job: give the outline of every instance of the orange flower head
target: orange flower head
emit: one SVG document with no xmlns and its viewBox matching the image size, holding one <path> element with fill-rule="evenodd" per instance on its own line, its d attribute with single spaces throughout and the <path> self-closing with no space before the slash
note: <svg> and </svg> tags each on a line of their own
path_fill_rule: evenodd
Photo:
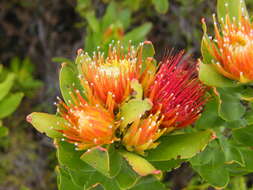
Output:
<svg viewBox="0 0 253 190">
<path fill-rule="evenodd" d="M 75 144 L 78 150 L 82 150 L 90 148 L 96 146 L 113 143 L 116 139 L 115 134 L 116 127 L 114 123 L 114 117 L 113 113 L 107 110 L 103 107 L 98 104 L 94 106 L 87 103 L 82 97 L 78 90 L 74 93 L 70 93 L 72 97 L 74 103 L 70 105 L 66 105 L 63 101 L 59 99 L 59 103 L 57 104 L 59 113 L 67 122 L 68 120 L 68 125 L 62 130 L 58 130 L 61 132 L 67 141 Z"/>
<path fill-rule="evenodd" d="M 100 104 L 104 105 L 109 103 L 110 101 L 114 109 L 119 106 L 118 105 L 125 101 L 131 92 L 131 81 L 134 79 L 138 79 L 140 74 L 140 70 L 142 62 L 141 58 L 138 54 L 138 51 L 133 47 L 129 48 L 126 54 L 123 53 L 123 47 L 119 45 L 115 47 L 110 46 L 109 49 L 108 55 L 105 59 L 103 53 L 99 52 L 94 54 L 93 58 L 89 57 L 87 53 L 85 55 L 81 50 L 78 55 L 85 57 L 80 64 L 82 72 L 82 76 L 81 80 L 86 90 L 89 91 L 88 100 L 94 99 L 94 97 L 98 100 Z"/>
<path fill-rule="evenodd" d="M 159 110 L 155 115 L 151 114 L 145 119 L 140 119 L 140 118 L 134 121 L 128 129 L 123 137 L 123 143 L 127 149 L 127 150 L 136 152 L 143 155 L 145 150 L 156 148 L 159 144 L 159 142 L 154 142 L 167 130 L 165 129 L 160 129 L 159 127 L 164 117 L 165 116 L 161 116 Z"/>
<path fill-rule="evenodd" d="M 238 81 L 242 83 L 246 83 L 253 80 L 253 62 L 252 64 L 253 56 L 253 26 L 247 17 L 241 16 L 239 22 L 235 19 L 231 19 L 227 14 L 225 20 L 226 21 L 222 20 L 220 29 L 218 26 L 214 15 L 215 40 L 207 40 L 207 48 L 211 55 L 216 59 L 211 61 L 213 65 L 217 70 L 217 71 L 226 77 L 230 79 Z"/>
<path fill-rule="evenodd" d="M 151 110 L 152 114 L 160 110 L 162 115 L 163 113 L 164 118 L 161 125 L 169 131 L 175 128 L 181 128 L 191 124 L 195 122 L 200 115 L 203 109 L 203 106 L 207 100 L 205 94 L 207 89 L 198 79 L 196 64 L 188 58 L 183 57 L 184 53 L 182 52 L 174 56 L 169 55 L 163 59 L 164 60 L 160 63 L 160 67 L 155 77 L 154 81 L 146 92 L 146 96 L 153 102 L 153 106 Z"/>
</svg>

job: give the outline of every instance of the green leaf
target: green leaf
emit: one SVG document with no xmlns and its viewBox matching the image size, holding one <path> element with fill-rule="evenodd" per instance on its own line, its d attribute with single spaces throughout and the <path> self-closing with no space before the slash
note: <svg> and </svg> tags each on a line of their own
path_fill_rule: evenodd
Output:
<svg viewBox="0 0 253 190">
<path fill-rule="evenodd" d="M 233 135 L 234 138 L 239 142 L 247 146 L 253 147 L 253 125 L 252 125 L 250 126 L 249 126 L 241 128 L 236 129 L 232 131 Z"/>
<path fill-rule="evenodd" d="M 247 125 L 247 121 L 244 119 L 239 119 L 241 120 L 230 121 L 224 122 L 223 127 L 229 128 L 233 129 L 243 127 Z"/>
<path fill-rule="evenodd" d="M 205 22 L 202 22 L 202 28 L 204 33 L 202 38 L 201 45 L 201 52 L 203 59 L 204 64 L 211 64 L 213 59 L 213 57 L 209 51 L 208 47 L 211 42 L 207 34 L 207 29 L 205 21 L 203 20 Z"/>
<path fill-rule="evenodd" d="M 153 5 L 154 5 L 157 12 L 164 14 L 168 11 L 169 5 L 169 0 L 152 0 Z"/>
<path fill-rule="evenodd" d="M 206 164 L 210 163 L 213 156 L 214 151 L 215 151 L 213 147 L 210 145 L 213 143 L 210 143 L 208 147 L 207 145 L 207 148 L 203 151 L 198 154 L 190 159 L 190 161 L 191 165 L 198 166 L 206 165 Z"/>
<path fill-rule="evenodd" d="M 104 187 L 100 184 L 95 184 L 95 185 L 87 189 L 88 190 L 104 190 Z"/>
<path fill-rule="evenodd" d="M 67 172 L 62 168 L 57 167 L 56 169 L 58 185 L 58 190 L 82 190 L 84 189 L 80 187 L 75 185 L 72 181 L 71 178 Z"/>
<path fill-rule="evenodd" d="M 67 58 L 61 57 L 54 57 L 53 56 L 52 61 L 58 63 L 62 63 L 73 64 L 73 61 Z"/>
<path fill-rule="evenodd" d="M 103 32 L 106 28 L 108 28 L 113 22 L 114 24 L 117 19 L 117 7 L 115 2 L 113 0 L 112 3 L 111 1 L 107 7 L 106 12 L 102 19 L 102 28 Z"/>
<path fill-rule="evenodd" d="M 138 184 L 129 190 L 148 190 L 146 189 L 151 190 L 168 190 L 165 186 L 165 185 L 160 182 L 155 178 L 152 176 L 148 176 L 143 178 L 138 182 Z"/>
<path fill-rule="evenodd" d="M 253 156 L 253 152 L 252 148 L 241 148 L 240 150 L 243 156 L 245 163 L 245 168 L 250 171 L 253 172 L 253 158 L 252 160 Z"/>
<path fill-rule="evenodd" d="M 0 129 L 0 138 L 8 135 L 9 131 L 8 128 L 1 126 Z"/>
<path fill-rule="evenodd" d="M 75 146 L 69 143 L 62 141 L 57 141 L 58 147 L 57 151 L 57 155 L 60 165 L 69 168 L 65 171 L 67 171 L 73 182 L 75 184 L 79 186 L 85 186 L 86 188 L 90 188 L 94 185 L 97 184 L 101 184 L 104 188 L 106 190 L 119 190 L 119 188 L 117 185 L 115 180 L 106 177 L 99 172 L 98 172 L 93 168 L 80 159 L 81 155 L 85 152 L 75 150 Z"/>
<path fill-rule="evenodd" d="M 120 170 L 122 158 L 121 157 L 115 148 L 111 145 L 108 150 L 104 148 L 100 147 L 95 147 L 85 152 L 80 158 L 82 160 L 100 172 L 107 177 L 111 178 L 116 176 Z"/>
<path fill-rule="evenodd" d="M 129 26 L 130 28 L 131 22 L 131 18 L 132 20 L 131 15 L 132 14 L 131 10 L 127 9 L 121 9 L 118 11 L 117 18 L 118 20 L 122 26 L 125 31 Z"/>
<path fill-rule="evenodd" d="M 71 99 L 70 93 L 77 89 L 82 93 L 83 91 L 83 89 L 78 78 L 78 73 L 75 67 L 75 65 L 64 63 L 63 65 L 62 63 L 62 68 L 61 68 L 59 77 L 60 87 L 61 93 L 63 97 L 66 104 L 69 104 L 71 101 L 72 103 L 72 97 Z"/>
<path fill-rule="evenodd" d="M 3 69 L 3 65 L 1 63 L 0 65 L 0 75 L 2 73 Z"/>
<path fill-rule="evenodd" d="M 135 94 L 134 95 L 135 99 L 142 100 L 143 95 L 143 91 L 142 86 L 138 81 L 139 80 L 132 80 L 131 83 L 131 88 L 134 90 Z"/>
<path fill-rule="evenodd" d="M 130 40 L 135 44 L 140 42 L 144 40 L 146 37 L 146 36 L 150 31 L 152 27 L 152 24 L 150 23 L 146 23 L 142 25 L 138 27 L 137 27 L 129 32 L 124 36 L 123 42 L 126 43 Z"/>
<path fill-rule="evenodd" d="M 142 1 L 137 0 L 139 1 L 125 0 L 124 1 L 124 5 L 127 7 L 131 7 L 129 8 L 133 11 L 136 11 L 140 8 Z"/>
<path fill-rule="evenodd" d="M 118 175 L 117 175 L 115 179 L 117 183 L 121 189 L 128 189 L 134 186 L 138 181 L 138 180 L 142 177 L 138 175 L 127 162 L 125 159 L 122 162 L 122 166 L 120 171 Z"/>
<path fill-rule="evenodd" d="M 80 158 L 82 160 L 106 176 L 109 177 L 109 172 L 110 168 L 109 163 L 109 154 L 107 150 L 107 149 L 100 147 L 94 147 L 85 152 Z"/>
<path fill-rule="evenodd" d="M 1 84 L 0 82 L 0 101 L 3 100 L 3 99 L 9 92 L 13 85 L 13 83 L 15 79 L 15 74 L 11 73 L 9 73 L 6 78 Z"/>
<path fill-rule="evenodd" d="M 219 188 L 223 188 L 228 184 L 229 180 L 229 173 L 225 168 L 225 167 L 221 165 L 217 165 L 207 164 L 208 165 L 196 166 L 193 168 L 198 171 L 199 175 L 203 178 L 209 183 L 213 186 Z"/>
<path fill-rule="evenodd" d="M 168 172 L 181 166 L 181 165 L 185 160 L 180 159 L 174 160 L 176 159 L 171 159 L 173 160 L 163 161 L 151 162 L 152 165 L 159 170 L 160 170 Z"/>
<path fill-rule="evenodd" d="M 58 139 L 57 144 L 58 144 L 57 153 L 58 160 L 60 164 L 60 165 L 65 166 L 71 169 L 86 172 L 96 171 L 94 169 L 80 159 L 80 158 L 83 153 L 83 151 L 79 151 L 75 150 L 75 146 L 74 145 L 64 141 L 59 141 Z"/>
<path fill-rule="evenodd" d="M 218 127 L 224 123 L 222 119 L 219 116 L 217 112 L 218 108 L 218 102 L 216 98 L 214 98 L 205 105 L 204 110 L 200 117 L 195 124 L 195 128 L 196 127 L 200 129 L 205 129 Z"/>
<path fill-rule="evenodd" d="M 44 113 L 34 112 L 27 116 L 27 121 L 31 123 L 38 131 L 42 133 L 46 133 L 46 135 L 52 138 L 57 138 L 62 137 L 62 134 L 56 130 L 66 129 L 65 128 L 66 125 L 67 127 L 67 121 L 62 118 L 55 115 Z"/>
<path fill-rule="evenodd" d="M 192 133 L 186 134 L 172 135 L 161 137 L 159 141 L 160 141 L 160 145 L 155 149 L 150 151 L 147 157 L 148 160 L 153 161 L 164 161 L 174 159 L 186 159 L 190 158 L 194 156 L 198 153 L 204 150 L 206 146 L 212 138 L 213 132 L 210 130 L 205 130 L 207 131 L 203 131 Z"/>
<path fill-rule="evenodd" d="M 230 19 L 233 19 L 234 16 L 237 20 L 237 21 L 241 21 L 239 20 L 241 16 L 248 16 L 248 14 L 244 0 L 218 0 L 217 3 L 217 11 L 220 22 L 222 17 L 224 20 L 227 14 L 230 16 Z"/>
<path fill-rule="evenodd" d="M 122 158 L 117 149 L 115 149 L 113 145 L 110 145 L 109 150 L 109 159 L 110 169 L 109 173 L 110 171 L 110 176 L 113 177 L 117 176 L 121 169 L 122 163 Z"/>
<path fill-rule="evenodd" d="M 214 145 L 209 149 L 208 154 L 204 154 L 202 158 L 202 162 L 196 162 L 196 159 L 193 163 L 191 160 L 191 163 L 193 167 L 200 175 L 203 178 L 209 183 L 213 186 L 217 187 L 218 188 L 223 188 L 228 184 L 229 180 L 229 173 L 226 169 L 224 165 L 225 159 L 225 157 L 218 143 L 211 143 Z M 204 160 L 204 158 L 207 158 L 207 161 Z"/>
<path fill-rule="evenodd" d="M 12 94 L 7 97 L 1 101 L 0 102 L 0 119 L 2 119 L 10 115 L 16 110 L 20 103 L 24 95 L 23 93 L 16 93 Z"/>
<path fill-rule="evenodd" d="M 155 50 L 153 45 L 151 41 L 144 41 L 144 43 L 142 47 L 141 46 L 142 50 L 141 48 L 142 54 L 142 60 L 144 61 L 149 57 L 154 57 L 155 53 Z"/>
<path fill-rule="evenodd" d="M 15 56 L 15 57 L 12 58 L 10 62 L 10 70 L 15 73 L 17 73 L 20 69 L 21 62 L 20 58 Z"/>
<path fill-rule="evenodd" d="M 234 163 L 234 164 L 227 165 L 226 168 L 229 173 L 230 173 L 230 176 L 241 176 L 246 175 L 253 172 L 251 171 L 253 170 L 249 170 L 245 167 L 242 167 L 238 164 Z"/>
<path fill-rule="evenodd" d="M 218 112 L 221 118 L 227 121 L 233 121 L 238 120 L 244 115 L 246 110 L 244 106 L 241 104 L 240 99 L 240 98 L 237 93 L 230 90 L 222 89 L 218 89 L 220 98 L 220 103 Z"/>
<path fill-rule="evenodd" d="M 212 65 L 213 64 L 205 64 L 201 62 L 200 61 L 199 68 L 199 79 L 205 84 L 209 86 L 218 87 L 233 87 L 237 86 L 236 82 L 226 78 L 220 74 L 218 72 Z"/>
<path fill-rule="evenodd" d="M 136 154 L 124 151 L 122 151 L 121 154 L 127 161 L 134 171 L 141 176 L 146 176 L 150 174 L 160 174 L 160 171 L 158 170 L 150 163 L 145 159 L 142 157 Z"/>
<path fill-rule="evenodd" d="M 148 99 L 142 100 L 136 99 L 132 99 L 127 102 L 120 107 L 120 115 L 122 120 L 121 125 L 122 129 L 124 129 L 127 125 L 131 123 L 137 119 L 141 116 L 147 111 L 151 109 L 152 105 L 152 104 Z"/>
<path fill-rule="evenodd" d="M 232 175 L 236 176 L 240 176 L 248 174 L 253 172 L 253 162 L 252 158 L 253 156 L 253 152 L 251 148 L 240 147 L 240 151 L 244 160 L 244 167 L 241 166 L 243 165 L 235 164 L 237 163 L 229 165 L 226 167 L 227 169 L 231 174 Z"/>
<path fill-rule="evenodd" d="M 88 23 L 90 28 L 91 28 L 93 32 L 98 33 L 100 30 L 100 24 L 98 19 L 96 18 L 95 13 L 94 11 L 88 11 L 87 13 L 86 11 L 85 17 Z"/>
<path fill-rule="evenodd" d="M 239 176 L 241 177 L 236 177 L 231 180 L 231 190 L 249 190 L 249 188 L 247 186 L 247 179 L 243 176 Z M 250 189 L 252 190 L 252 188 Z"/>
<path fill-rule="evenodd" d="M 82 187 L 84 186 L 86 181 L 88 181 L 90 177 L 95 171 L 95 170 L 88 171 L 84 170 L 75 170 L 67 168 L 66 169 L 66 170 L 70 176 L 73 183 L 78 186 Z"/>
<path fill-rule="evenodd" d="M 252 109 L 248 111 L 247 111 L 245 115 L 245 117 L 244 117 L 247 122 L 248 125 L 253 125 L 253 110 Z"/>
<path fill-rule="evenodd" d="M 89 188 L 90 187 L 96 184 L 101 184 L 104 188 L 106 190 L 120 190 L 119 186 L 117 184 L 115 179 L 111 179 L 106 177 L 100 173 L 98 172 L 94 172 L 90 177 L 88 181 L 87 180 L 85 186 Z"/>
<path fill-rule="evenodd" d="M 240 96 L 240 98 L 243 100 L 251 102 L 253 101 L 253 89 L 250 87 L 246 87 L 243 89 L 242 90 L 240 93 L 241 98 Z"/>
<path fill-rule="evenodd" d="M 219 138 L 220 144 L 225 156 L 225 160 L 226 164 L 231 164 L 236 163 L 242 166 L 244 166 L 244 159 L 241 152 L 239 148 L 230 143 L 229 139 L 228 139 L 223 136 L 219 136 Z"/>
<path fill-rule="evenodd" d="M 248 174 L 253 172 L 253 161 L 252 159 L 253 155 L 253 151 L 251 147 L 247 147 L 243 146 L 237 142 L 235 140 L 231 139 L 231 144 L 237 148 L 240 152 L 242 156 L 244 162 L 243 164 L 235 163 L 231 164 L 226 167 L 228 171 L 229 171 L 231 175 L 236 176 L 240 176 Z"/>
</svg>

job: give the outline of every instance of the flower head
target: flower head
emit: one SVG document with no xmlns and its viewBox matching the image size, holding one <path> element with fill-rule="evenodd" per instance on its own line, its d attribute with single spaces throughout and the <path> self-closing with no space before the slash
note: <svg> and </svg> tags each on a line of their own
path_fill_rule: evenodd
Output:
<svg viewBox="0 0 253 190">
<path fill-rule="evenodd" d="M 193 123 L 200 115 L 203 105 L 207 100 L 205 96 L 207 88 L 203 86 L 198 79 L 196 65 L 188 59 L 183 58 L 183 51 L 176 56 L 169 55 L 157 66 L 153 58 L 154 52 L 151 42 L 143 42 L 138 49 L 130 47 L 127 53 L 123 53 L 123 48 L 119 45 L 109 48 L 108 56 L 104 58 L 101 52 L 95 53 L 92 58 L 81 50 L 79 50 L 75 65 L 70 65 L 78 67 L 72 72 L 78 71 L 81 84 L 69 86 L 62 85 L 61 89 L 64 95 L 71 89 L 68 98 L 65 97 L 66 102 L 60 99 L 57 104 L 57 111 L 61 118 L 61 125 L 49 127 L 44 131 L 57 130 L 57 138 L 63 136 L 62 140 L 75 144 L 77 150 L 83 150 L 98 146 L 102 146 L 117 141 L 126 147 L 127 151 L 134 151 L 143 155 L 145 151 L 156 147 L 159 143 L 158 139 L 162 135 L 169 132 L 174 129 L 184 127 Z M 63 68 L 67 64 L 62 64 Z M 32 123 L 36 126 L 36 121 Z"/>
<path fill-rule="evenodd" d="M 161 125 L 169 130 L 176 128 L 184 127 L 191 124 L 199 117 L 202 110 L 203 105 L 206 101 L 205 94 L 207 89 L 198 79 L 197 73 L 196 64 L 192 62 L 188 58 L 184 59 L 183 56 L 183 51 L 177 55 L 174 56 L 170 55 L 164 58 L 156 75 L 154 81 L 146 92 L 146 96 L 148 96 L 153 103 L 153 106 L 151 112 L 155 113 L 160 110 L 164 118 Z"/>
<path fill-rule="evenodd" d="M 84 54 L 81 50 L 79 53 L 79 56 L 83 56 L 85 57 L 80 64 L 81 64 L 81 68 L 83 80 L 83 84 L 86 90 L 90 91 L 88 99 L 92 99 L 94 97 L 102 104 L 106 104 L 110 100 L 114 108 L 123 102 L 124 102 L 131 92 L 131 80 L 140 78 L 140 71 L 142 63 L 141 55 L 139 55 L 140 51 L 138 51 L 133 47 L 129 47 L 128 52 L 124 54 L 124 48 L 119 44 L 114 47 L 110 46 L 109 49 L 108 56 L 104 59 L 104 54 L 100 52 L 94 54 L 93 58 L 89 57 L 88 54 Z"/>
<path fill-rule="evenodd" d="M 123 143 L 129 151 L 135 151 L 141 154 L 144 154 L 144 151 L 150 149 L 154 148 L 160 143 L 156 142 L 155 141 L 167 130 L 165 129 L 161 129 L 159 128 L 164 116 L 161 116 L 159 110 L 155 115 L 151 114 L 145 119 L 140 119 L 140 118 L 134 121 L 126 132 L 126 133 L 123 138 Z"/>
<path fill-rule="evenodd" d="M 220 29 L 218 26 L 215 16 L 214 17 L 215 39 L 207 42 L 207 48 L 211 55 L 216 59 L 212 61 L 217 71 L 226 77 L 230 79 L 239 81 L 243 83 L 249 82 L 253 80 L 253 66 L 252 62 L 253 56 L 253 26 L 247 17 L 241 16 L 238 23 L 237 19 L 232 19 L 227 15 L 225 19 L 226 20 L 222 20 Z"/>
<path fill-rule="evenodd" d="M 94 106 L 95 105 L 89 105 L 82 97 L 79 91 L 74 92 L 76 93 L 71 93 L 74 104 L 67 106 L 63 101 L 59 99 L 58 110 L 59 114 L 67 121 L 68 121 L 68 125 L 62 130 L 58 130 L 61 132 L 68 142 L 76 144 L 77 149 L 81 150 L 100 145 L 109 144 L 113 143 L 115 139 L 115 133 L 116 127 L 114 123 L 114 116 L 112 112 L 110 112 L 103 107 L 98 104 Z"/>
</svg>

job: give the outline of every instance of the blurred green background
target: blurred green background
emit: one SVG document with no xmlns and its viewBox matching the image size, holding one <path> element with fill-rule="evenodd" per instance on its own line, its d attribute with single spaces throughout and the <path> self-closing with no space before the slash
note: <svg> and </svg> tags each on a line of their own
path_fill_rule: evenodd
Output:
<svg viewBox="0 0 253 190">
<path fill-rule="evenodd" d="M 106 0 L 1 0 L 0 5 L 0 58 L 1 62 L 0 83 L 0 95 L 4 88 L 7 93 L 0 101 L 0 190 L 56 190 L 56 175 L 54 171 L 56 161 L 54 145 L 47 137 L 36 132 L 25 120 L 26 115 L 33 111 L 44 111 L 54 113 L 53 103 L 59 93 L 58 78 L 59 62 L 68 61 L 75 57 L 77 49 L 82 48 L 91 53 L 98 47 L 106 52 L 109 42 L 121 40 L 126 46 L 131 39 L 133 45 L 147 39 L 153 42 L 157 52 L 156 57 L 160 60 L 171 47 L 177 50 L 184 49 L 196 58 L 200 57 L 200 43 L 202 35 L 201 24 L 201 18 L 206 18 L 207 24 L 212 26 L 212 15 L 215 11 L 216 0 L 120 0 L 116 1 Z M 187 165 L 183 164 L 179 169 L 169 172 L 165 179 L 169 187 L 174 190 L 200 190 L 211 189 L 208 184 L 203 183 Z M 249 176 L 245 178 L 234 178 L 226 190 L 243 190 L 250 189 L 253 180 Z M 246 1 L 251 11 L 253 9 L 253 2 L 250 0 Z M 8 98 L 18 94 L 20 96 L 8 101 L 4 98 Z M 9 108 L 9 113 L 1 116 L 2 112 Z"/>
</svg>

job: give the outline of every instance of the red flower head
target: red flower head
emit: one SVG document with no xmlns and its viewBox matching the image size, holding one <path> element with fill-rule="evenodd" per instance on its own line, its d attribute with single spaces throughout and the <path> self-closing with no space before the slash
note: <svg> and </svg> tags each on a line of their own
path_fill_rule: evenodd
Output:
<svg viewBox="0 0 253 190">
<path fill-rule="evenodd" d="M 252 62 L 253 58 L 253 26 L 247 17 L 241 16 L 239 22 L 235 19 L 231 20 L 228 14 L 221 24 L 221 29 L 218 28 L 216 20 L 214 15 L 215 38 L 214 40 L 206 41 L 208 50 L 215 60 L 213 60 L 213 65 L 217 70 L 221 74 L 230 79 L 239 81 L 243 83 L 249 82 L 253 80 L 253 66 Z"/>
<path fill-rule="evenodd" d="M 112 143 L 116 140 L 115 135 L 116 126 L 114 124 L 114 117 L 113 113 L 107 110 L 98 104 L 94 106 L 90 105 L 83 99 L 78 90 L 74 93 L 71 93 L 72 98 L 74 103 L 68 106 L 61 100 L 59 100 L 58 111 L 63 118 L 68 121 L 68 126 L 66 126 L 66 129 L 60 130 L 63 134 L 67 141 L 76 145 L 77 149 L 81 150 L 100 145 L 108 144 Z"/>
<path fill-rule="evenodd" d="M 153 103 L 153 106 L 151 112 L 155 113 L 160 110 L 164 117 L 162 124 L 163 127 L 171 129 L 184 127 L 191 124 L 199 117 L 202 110 L 202 106 L 206 101 L 205 94 L 207 89 L 198 79 L 196 64 L 191 61 L 191 60 L 183 58 L 183 51 L 177 55 L 174 56 L 170 55 L 164 58 L 157 73 L 154 81 L 151 85 L 146 94 L 150 99 Z"/>
</svg>

